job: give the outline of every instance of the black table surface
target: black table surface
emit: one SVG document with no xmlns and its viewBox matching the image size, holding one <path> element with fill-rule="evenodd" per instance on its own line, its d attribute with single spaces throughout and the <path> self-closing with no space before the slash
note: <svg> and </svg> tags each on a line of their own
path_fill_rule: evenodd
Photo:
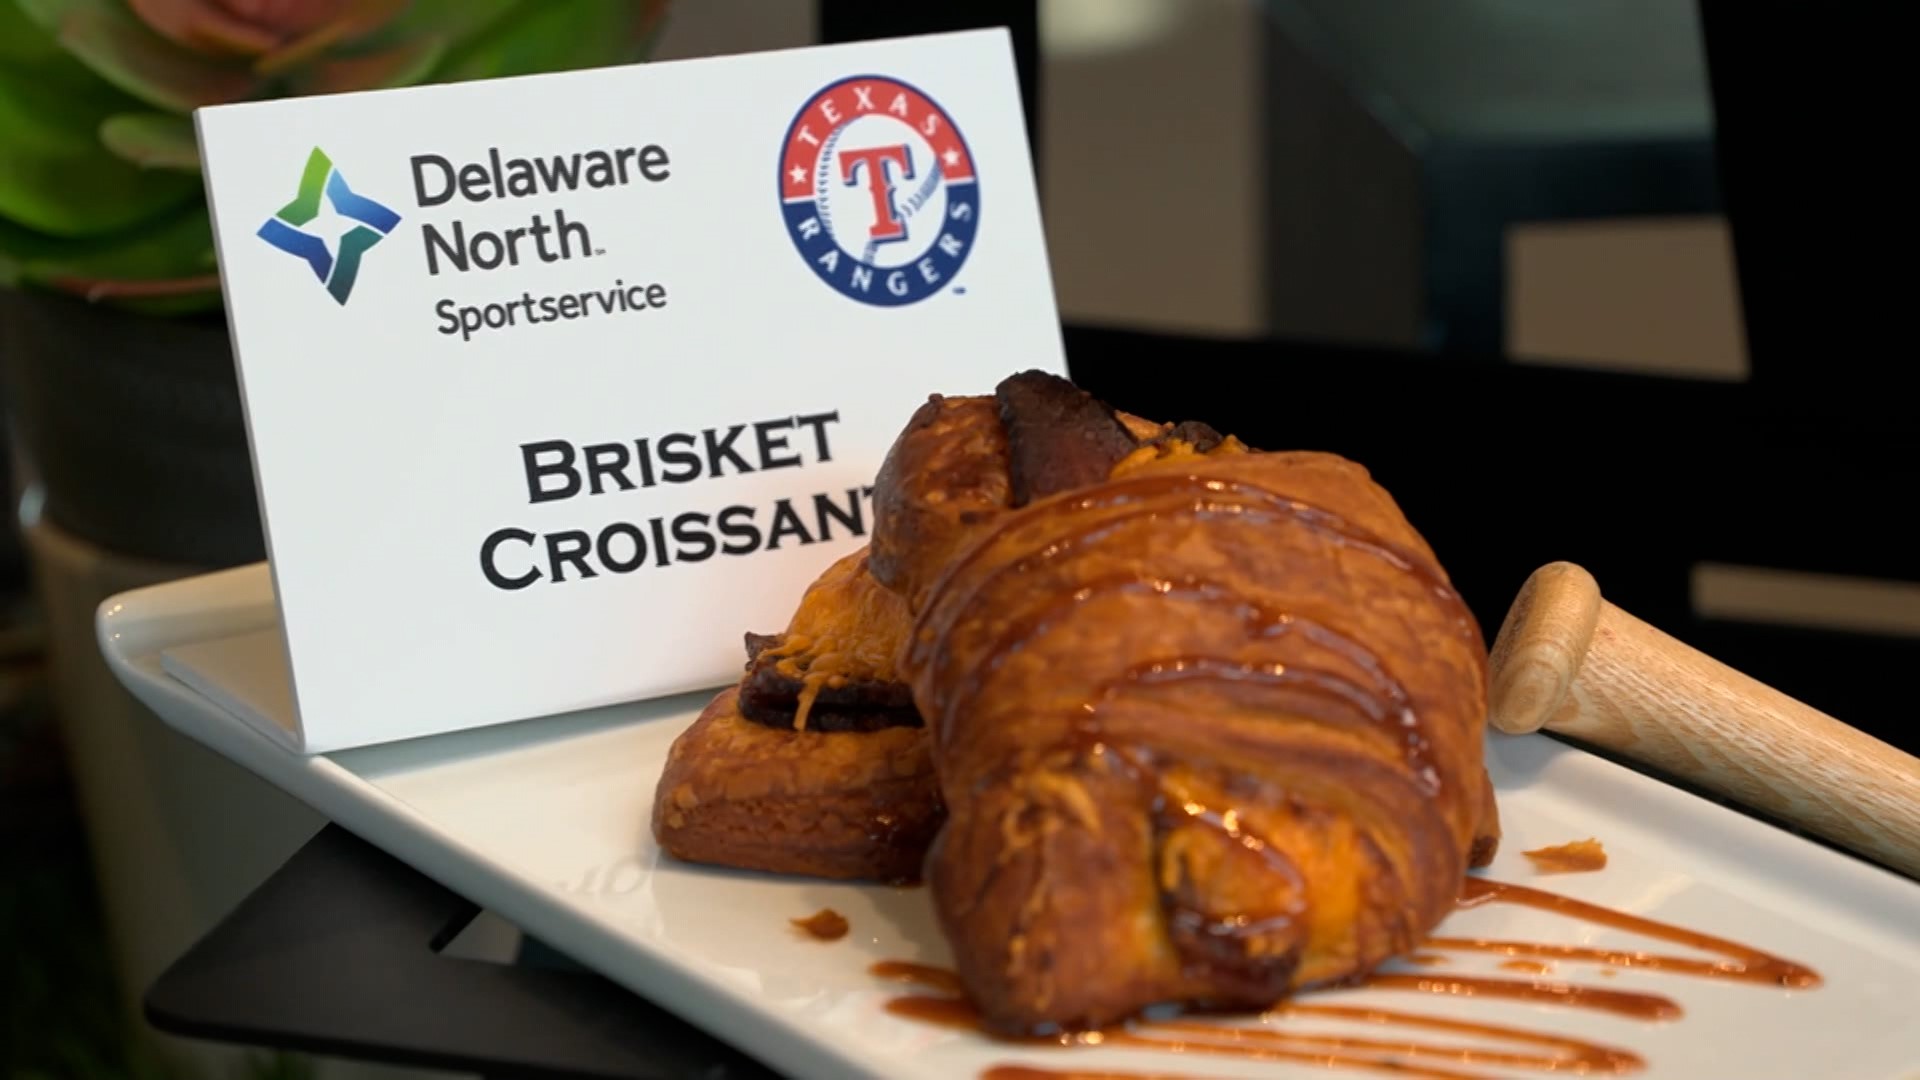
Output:
<svg viewBox="0 0 1920 1080">
<path fill-rule="evenodd" d="M 531 942 L 513 965 L 455 957 L 441 952 L 479 913 L 476 906 L 338 826 L 329 824 L 151 985 L 144 1001 L 147 1018 L 159 1030 L 189 1037 L 503 1077 L 551 1077 L 638 1080 L 756 1080 L 780 1075 L 628 990 Z"/>
</svg>

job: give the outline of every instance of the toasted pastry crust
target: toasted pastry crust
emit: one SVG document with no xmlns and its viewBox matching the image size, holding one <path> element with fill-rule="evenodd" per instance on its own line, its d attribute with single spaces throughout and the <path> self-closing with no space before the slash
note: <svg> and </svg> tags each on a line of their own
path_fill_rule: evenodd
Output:
<svg viewBox="0 0 1920 1080">
<path fill-rule="evenodd" d="M 654 837 L 667 852 L 683 860 L 755 870 L 838 879 L 918 880 L 924 853 L 942 817 L 925 728 L 892 728 L 864 733 L 781 730 L 749 721 L 739 713 L 737 688 L 719 694 L 672 747 L 656 793 L 653 815 Z"/>
<path fill-rule="evenodd" d="M 912 610 L 953 555 L 975 531 L 994 519 L 1011 504 L 1008 442 L 994 398 L 985 396 L 952 398 L 935 395 L 915 412 L 879 469 L 875 483 L 876 521 L 871 543 L 870 568 L 875 580 L 904 597 Z"/>
</svg>

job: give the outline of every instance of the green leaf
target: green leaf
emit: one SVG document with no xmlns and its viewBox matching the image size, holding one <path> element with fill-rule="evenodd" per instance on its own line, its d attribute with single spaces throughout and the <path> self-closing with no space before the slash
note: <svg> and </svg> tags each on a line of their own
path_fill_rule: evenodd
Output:
<svg viewBox="0 0 1920 1080">
<path fill-rule="evenodd" d="M 61 56 L 36 65 L 0 64 L 0 215 L 28 228 L 57 236 L 78 237 L 104 234 L 126 229 L 164 210 L 198 199 L 201 185 L 192 175 L 144 170 L 106 150 L 96 132 L 107 116 L 131 110 L 133 104 Z"/>
<path fill-rule="evenodd" d="M 451 50 L 444 66 L 433 75 L 436 82 L 512 76 L 602 66 L 638 59 L 641 54 L 640 32 L 651 4 L 635 0 L 546 0 L 520 7 Z"/>
<path fill-rule="evenodd" d="M 0 220 L 0 284 L 31 284 L 50 285 L 63 280 L 130 281 L 168 280 L 203 276 L 216 270 L 208 215 L 204 207 L 196 204 L 115 234 L 78 239 L 49 236 Z"/>
<path fill-rule="evenodd" d="M 184 118 L 162 113 L 136 113 L 111 116 L 101 123 L 99 135 L 102 143 L 120 158 L 142 167 L 198 172 L 200 164 L 196 137 L 191 122 Z"/>
<path fill-rule="evenodd" d="M 423 36 L 435 36 L 447 41 L 458 41 L 493 24 L 523 5 L 524 0 L 413 0 L 405 12 L 361 42 L 367 47 L 380 48 L 401 44 Z"/>
<path fill-rule="evenodd" d="M 342 10 L 332 19 L 258 57 L 253 63 L 254 70 L 263 74 L 276 75 L 305 66 L 316 57 L 338 50 L 353 51 L 353 44 L 389 22 L 407 7 L 408 0 L 347 0 Z"/>
<path fill-rule="evenodd" d="M 218 289 L 211 289 L 207 291 L 174 296 L 115 299 L 102 302 L 118 308 L 157 318 L 181 318 L 218 311 L 224 298 Z"/>
<path fill-rule="evenodd" d="M 32 260 L 48 257 L 57 257 L 66 252 L 80 249 L 85 246 L 80 242 L 51 237 L 25 229 L 0 217 L 0 286 L 14 287 L 20 284 L 26 272 L 25 267 Z"/>
<path fill-rule="evenodd" d="M 61 54 L 58 43 L 31 20 L 14 0 L 0 0 L 0 61 L 11 62 L 23 61 L 37 62 L 47 57 Z"/>
<path fill-rule="evenodd" d="M 297 94 L 316 94 L 375 89 L 412 85 L 423 81 L 432 71 L 445 52 L 445 41 L 428 36 L 378 52 L 320 60 L 290 78 L 290 88 Z"/>
<path fill-rule="evenodd" d="M 151 105 L 181 114 L 201 106 L 246 99 L 260 90 L 263 82 L 241 61 L 215 58 L 195 53 L 164 38 L 141 23 L 121 3 L 110 0 L 17 0 L 24 12 L 103 79 Z"/>
</svg>

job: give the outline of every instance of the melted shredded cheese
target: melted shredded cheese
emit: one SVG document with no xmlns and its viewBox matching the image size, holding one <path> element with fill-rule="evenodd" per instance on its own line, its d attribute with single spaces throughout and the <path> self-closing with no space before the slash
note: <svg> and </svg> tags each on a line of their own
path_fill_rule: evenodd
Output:
<svg viewBox="0 0 1920 1080">
<path fill-rule="evenodd" d="M 1116 463 L 1109 472 L 1109 479 L 1116 479 L 1140 470 L 1148 466 L 1165 462 L 1204 459 L 1204 458 L 1249 452 L 1245 444 L 1233 436 L 1227 436 L 1209 450 L 1201 453 L 1191 441 L 1171 438 L 1164 441 L 1140 446 Z"/>
<path fill-rule="evenodd" d="M 896 681 L 895 659 L 909 626 L 904 600 L 875 581 L 867 569 L 865 548 L 832 565 L 805 593 L 781 643 L 770 651 L 779 673 L 801 682 L 794 723 L 795 730 L 805 730 L 810 713 L 822 689 L 840 689 L 854 681 Z"/>
</svg>

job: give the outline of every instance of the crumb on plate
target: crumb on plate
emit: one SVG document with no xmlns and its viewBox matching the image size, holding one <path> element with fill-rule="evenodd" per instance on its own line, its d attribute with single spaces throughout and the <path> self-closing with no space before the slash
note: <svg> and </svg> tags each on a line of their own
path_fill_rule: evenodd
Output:
<svg viewBox="0 0 1920 1080">
<path fill-rule="evenodd" d="M 1543 873 L 1588 872 L 1603 869 L 1607 864 L 1607 856 L 1601 843 L 1597 839 L 1590 838 L 1563 844 L 1526 851 L 1522 854 L 1532 861 L 1537 871 Z"/>
</svg>

